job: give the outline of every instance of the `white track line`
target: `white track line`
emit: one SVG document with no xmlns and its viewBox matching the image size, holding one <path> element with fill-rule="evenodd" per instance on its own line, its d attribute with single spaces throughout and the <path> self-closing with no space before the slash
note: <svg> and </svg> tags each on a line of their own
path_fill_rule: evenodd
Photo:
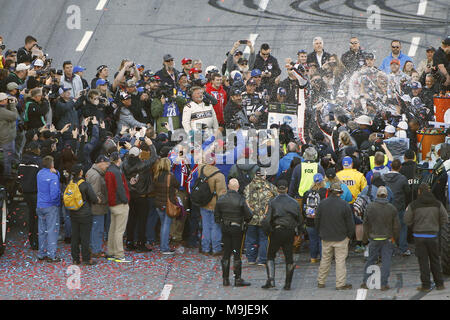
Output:
<svg viewBox="0 0 450 320">
<path fill-rule="evenodd" d="M 249 38 L 248 39 L 250 42 L 251 40 L 253 47 L 255 44 L 255 42 L 258 36 L 258 34 L 250 34 Z M 247 45 L 243 53 L 246 55 L 249 55 L 250 53 L 250 49 Z"/>
<path fill-rule="evenodd" d="M 103 9 L 106 4 L 108 0 L 100 0 L 95 10 L 99 11 L 102 10 L 103 10 Z"/>
<path fill-rule="evenodd" d="M 418 46 L 420 42 L 420 37 L 413 37 L 411 43 L 410 50 L 409 48 L 408 56 L 413 57 L 416 55 L 416 52 L 418 48 Z"/>
<path fill-rule="evenodd" d="M 424 15 L 426 10 L 427 4 L 427 0 L 420 0 L 420 1 L 418 9 L 417 15 Z"/>
<path fill-rule="evenodd" d="M 270 0 L 261 0 L 259 4 L 258 12 L 259 11 L 264 12 L 266 9 Z"/>
<path fill-rule="evenodd" d="M 355 300 L 366 300 L 367 295 L 367 291 L 369 290 L 366 289 L 358 289 L 357 291 L 357 295 Z"/>
<path fill-rule="evenodd" d="M 168 300 L 171 291 L 173 287 L 173 285 L 169 284 L 167 285 L 165 285 L 158 300 Z"/>
<path fill-rule="evenodd" d="M 86 31 L 80 43 L 76 49 L 77 52 L 83 51 L 85 48 L 90 39 L 93 34 L 93 31 Z"/>
</svg>

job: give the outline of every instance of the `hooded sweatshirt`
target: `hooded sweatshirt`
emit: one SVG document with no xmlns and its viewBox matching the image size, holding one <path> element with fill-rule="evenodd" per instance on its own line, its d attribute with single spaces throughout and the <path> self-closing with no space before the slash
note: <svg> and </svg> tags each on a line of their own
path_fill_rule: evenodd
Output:
<svg viewBox="0 0 450 320">
<path fill-rule="evenodd" d="M 406 206 L 406 198 L 410 192 L 410 188 L 408 184 L 408 181 L 405 176 L 398 172 L 392 171 L 387 173 L 382 176 L 385 182 L 387 187 L 388 187 L 392 190 L 394 199 L 393 204 L 399 212 L 404 211 Z"/>
<path fill-rule="evenodd" d="M 224 110 L 227 103 L 227 94 L 222 85 L 217 89 L 213 87 L 212 83 L 208 83 L 206 86 L 206 92 L 207 92 L 212 95 L 216 98 L 217 102 L 218 103 L 213 106 L 217 119 L 217 120 L 220 126 L 224 126 L 225 125 L 224 116 Z"/>
</svg>

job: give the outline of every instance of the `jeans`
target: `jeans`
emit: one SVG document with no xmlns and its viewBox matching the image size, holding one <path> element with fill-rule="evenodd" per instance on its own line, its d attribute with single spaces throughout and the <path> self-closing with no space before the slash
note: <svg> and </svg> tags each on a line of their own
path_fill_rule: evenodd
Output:
<svg viewBox="0 0 450 320">
<path fill-rule="evenodd" d="M 91 233 L 91 245 L 92 253 L 95 254 L 102 252 L 102 248 L 105 224 L 105 215 L 93 215 L 93 219 Z"/>
<path fill-rule="evenodd" d="M 256 262 L 258 257 L 258 263 L 266 264 L 267 259 L 267 254 L 268 238 L 265 234 L 260 226 L 250 225 L 249 224 L 246 236 L 247 239 L 246 244 L 246 255 L 249 262 Z"/>
<path fill-rule="evenodd" d="M 15 147 L 15 142 L 14 140 L 12 141 L 2 145 L 1 147 L 3 150 L 4 171 L 4 176 L 10 176 L 11 174 L 11 167 L 13 162 L 16 158 Z"/>
<path fill-rule="evenodd" d="M 146 237 L 147 243 L 154 243 L 156 240 L 156 235 L 155 230 L 157 222 L 159 218 L 158 214 L 155 207 L 154 201 L 151 197 L 148 200 L 149 203 L 148 208 L 148 213 L 146 227 Z"/>
<path fill-rule="evenodd" d="M 212 210 L 201 208 L 200 211 L 202 219 L 202 228 L 203 228 L 201 241 L 202 251 L 208 253 L 212 249 L 213 253 L 217 253 L 221 251 L 221 240 L 222 236 L 220 224 L 215 223 L 214 218 L 214 214 Z"/>
<path fill-rule="evenodd" d="M 415 253 L 418 259 L 420 270 L 420 276 L 423 288 L 431 288 L 430 273 L 430 269 L 433 276 L 433 279 L 437 287 L 444 284 L 442 272 L 440 259 L 439 244 L 439 240 L 437 237 L 433 238 L 425 238 L 415 237 L 414 239 L 416 247 Z"/>
<path fill-rule="evenodd" d="M 199 243 L 199 237 L 198 233 L 199 231 L 200 213 L 200 209 L 199 207 L 194 205 L 195 204 L 191 204 L 191 211 L 187 218 L 187 221 L 189 233 L 188 240 L 188 244 L 193 247 L 197 247 Z"/>
<path fill-rule="evenodd" d="M 318 231 L 313 227 L 306 227 L 308 233 L 309 239 L 309 244 L 310 256 L 312 259 L 316 259 L 321 257 L 322 248 L 321 244 L 321 240 Z"/>
<path fill-rule="evenodd" d="M 36 212 L 38 217 L 38 230 L 39 248 L 38 257 L 41 258 L 48 257 L 52 259 L 56 258 L 57 245 L 59 230 L 59 212 L 60 208 L 56 206 L 44 208 L 37 208 Z"/>
<path fill-rule="evenodd" d="M 165 211 L 161 209 L 157 208 L 156 210 L 160 218 L 161 223 L 160 240 L 160 248 L 161 252 L 166 252 L 170 251 L 169 245 L 170 225 L 171 227 L 172 218 L 168 217 Z"/>
<path fill-rule="evenodd" d="M 408 248 L 407 237 L 407 226 L 404 222 L 405 209 L 401 211 L 399 211 L 400 228 L 399 241 L 399 248 L 403 254 Z"/>
<path fill-rule="evenodd" d="M 72 229 L 71 246 L 71 252 L 72 258 L 74 262 L 80 262 L 80 244 L 81 246 L 81 250 L 82 258 L 83 262 L 87 262 L 90 260 L 90 256 L 89 247 L 93 221 L 92 215 L 86 216 L 78 216 L 76 212 L 71 214 L 71 225 Z"/>
<path fill-rule="evenodd" d="M 69 211 L 63 206 L 62 206 L 60 215 L 62 219 L 62 223 L 64 224 L 64 238 L 71 238 L 72 231 L 71 224 L 71 220 Z"/>
<path fill-rule="evenodd" d="M 367 268 L 372 265 L 375 265 L 379 256 L 381 255 L 382 262 L 381 271 L 381 285 L 384 286 L 388 285 L 388 279 L 390 274 L 390 270 L 393 250 L 393 243 L 388 239 L 386 240 L 371 240 L 368 247 L 369 251 L 369 256 L 364 268 L 364 272 L 363 283 L 366 283 L 370 275 L 367 272 Z"/>
</svg>

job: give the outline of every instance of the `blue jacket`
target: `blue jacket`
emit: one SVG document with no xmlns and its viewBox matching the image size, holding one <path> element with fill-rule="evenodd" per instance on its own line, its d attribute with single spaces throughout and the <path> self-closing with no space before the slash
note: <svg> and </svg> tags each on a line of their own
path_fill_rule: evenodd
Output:
<svg viewBox="0 0 450 320">
<path fill-rule="evenodd" d="M 391 71 L 390 66 L 390 62 L 394 59 L 391 52 L 391 54 L 385 58 L 380 66 L 379 69 L 387 74 L 389 74 Z M 400 70 L 402 70 L 404 65 L 406 61 L 410 61 L 413 62 L 413 59 L 410 57 L 404 54 L 400 51 L 400 53 L 397 59 L 399 60 L 401 64 L 400 66 Z"/>
<path fill-rule="evenodd" d="M 353 197 L 351 192 L 347 185 L 343 183 L 341 183 L 341 187 L 343 191 L 342 195 L 339 197 L 343 200 L 347 202 L 348 202 L 352 201 Z M 330 188 L 330 184 L 328 181 L 326 184 L 326 188 Z"/>
<path fill-rule="evenodd" d="M 50 169 L 44 168 L 38 172 L 37 177 L 37 190 L 38 188 L 37 197 L 37 208 L 46 208 L 54 206 L 60 207 L 61 203 L 60 178 L 59 172 L 55 173 L 57 174 L 51 172 Z"/>
<path fill-rule="evenodd" d="M 302 158 L 298 153 L 294 152 L 289 152 L 291 153 L 287 153 L 279 162 L 279 166 L 277 176 L 278 178 L 282 172 L 290 168 L 290 165 L 293 159 L 297 157 L 298 158 L 302 159 Z"/>
</svg>

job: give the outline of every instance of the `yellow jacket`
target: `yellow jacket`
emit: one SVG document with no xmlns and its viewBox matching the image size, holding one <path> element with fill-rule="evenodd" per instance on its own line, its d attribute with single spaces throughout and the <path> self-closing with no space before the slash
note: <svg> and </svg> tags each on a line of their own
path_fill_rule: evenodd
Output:
<svg viewBox="0 0 450 320">
<path fill-rule="evenodd" d="M 355 169 L 344 169 L 336 173 L 336 175 L 343 183 L 347 185 L 347 186 L 351 192 L 353 198 L 351 202 L 349 202 L 350 204 L 354 202 L 359 194 L 367 185 L 367 181 L 362 173 L 358 171 Z"/>
</svg>

